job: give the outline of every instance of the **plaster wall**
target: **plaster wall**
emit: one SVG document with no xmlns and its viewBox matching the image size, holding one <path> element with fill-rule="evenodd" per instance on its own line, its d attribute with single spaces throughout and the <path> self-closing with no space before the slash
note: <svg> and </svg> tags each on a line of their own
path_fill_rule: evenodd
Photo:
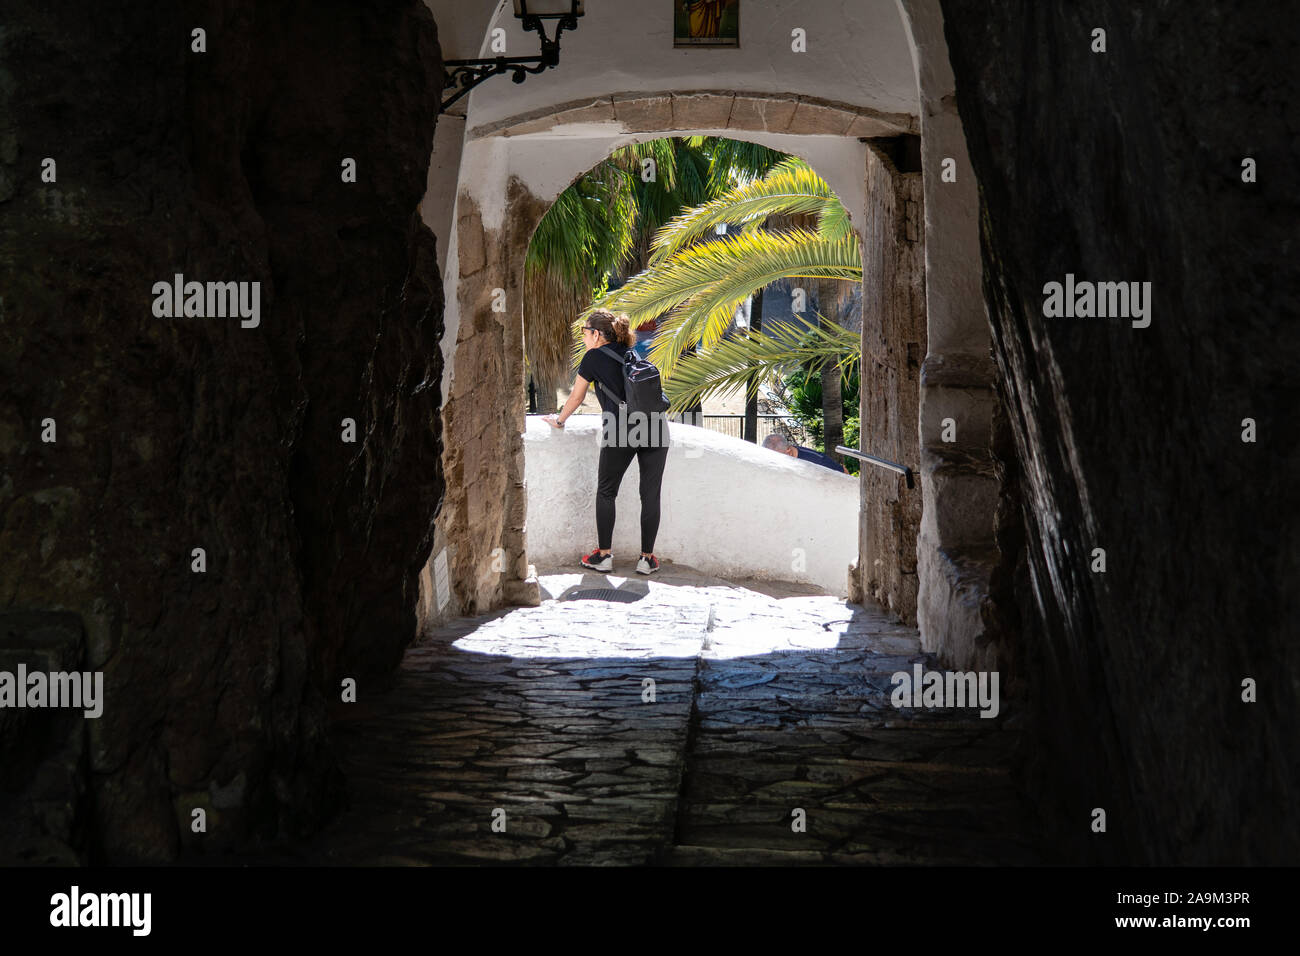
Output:
<svg viewBox="0 0 1300 956">
<path fill-rule="evenodd" d="M 749 577 L 813 584 L 841 597 L 847 594 L 847 572 L 857 553 L 858 479 L 706 429 L 675 422 L 670 424 L 671 444 L 661 490 L 661 525 L 654 550 L 661 560 L 675 561 L 721 577 Z M 533 415 L 528 418 L 524 441 L 527 474 L 529 558 L 540 565 L 577 564 L 577 557 L 596 546 L 595 506 L 600 417 L 574 415 L 559 432 Z M 620 489 L 612 548 L 619 572 L 632 570 L 640 550 L 639 463 L 630 464 Z"/>
<path fill-rule="evenodd" d="M 434 144 L 426 180 L 426 191 L 420 206 L 421 218 L 436 237 L 439 274 L 445 275 L 453 223 L 455 222 L 455 202 L 460 169 L 460 161 L 464 145 L 464 118 L 445 114 L 434 130 Z"/>
<path fill-rule="evenodd" d="M 763 0 L 761 11 L 746 3 L 740 13 L 740 47 L 732 49 L 673 49 L 672 4 L 639 0 L 588 0 L 577 30 L 562 34 L 560 66 L 518 86 L 507 79 L 493 79 L 470 94 L 470 127 L 490 124 L 512 115 L 584 97 L 596 97 L 619 91 L 712 89 L 723 74 L 731 88 L 789 96 L 812 95 L 866 107 L 888 114 L 915 115 L 918 107 L 915 79 L 906 39 L 894 0 L 860 0 L 856 3 L 808 3 L 804 0 Z M 500 4 L 488 28 L 504 28 L 508 56 L 536 55 L 540 44 L 535 33 L 524 33 L 509 2 Z M 792 51 L 792 30 L 805 30 L 807 51 Z M 582 63 L 581 69 L 566 68 L 566 63 Z M 488 56 L 486 36 L 481 55 Z"/>
<path fill-rule="evenodd" d="M 509 0 L 424 0 L 438 26 L 440 46 L 444 60 L 475 58 L 488 55 L 486 38 L 488 26 L 499 13 L 506 11 L 506 15 L 512 18 L 513 3 Z"/>
</svg>

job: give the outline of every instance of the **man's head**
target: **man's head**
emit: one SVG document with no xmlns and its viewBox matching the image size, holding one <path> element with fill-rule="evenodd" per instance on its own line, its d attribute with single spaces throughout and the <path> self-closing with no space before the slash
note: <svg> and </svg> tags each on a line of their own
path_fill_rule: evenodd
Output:
<svg viewBox="0 0 1300 956">
<path fill-rule="evenodd" d="M 764 440 L 763 444 L 765 448 L 794 457 L 798 455 L 797 447 L 793 445 L 782 435 L 774 431 Z"/>
</svg>

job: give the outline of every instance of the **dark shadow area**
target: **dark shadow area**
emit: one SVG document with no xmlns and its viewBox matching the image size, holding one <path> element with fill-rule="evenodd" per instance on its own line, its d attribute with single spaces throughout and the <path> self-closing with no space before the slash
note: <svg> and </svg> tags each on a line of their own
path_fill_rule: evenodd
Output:
<svg viewBox="0 0 1300 956">
<path fill-rule="evenodd" d="M 350 808 L 318 837 L 283 852 L 245 862 L 317 865 L 788 864 L 974 864 L 1042 862 L 1033 810 L 1022 804 L 1011 775 L 1018 733 L 1004 726 L 1014 707 L 1006 702 L 994 720 L 970 710 L 892 707 L 890 674 L 935 661 L 919 651 L 914 630 L 891 623 L 882 612 L 853 605 L 828 606 L 821 621 L 803 610 L 777 622 L 780 604 L 742 591 L 690 606 L 663 587 L 645 602 L 646 582 L 640 584 L 636 606 L 572 600 L 456 622 L 409 652 L 390 691 L 338 711 L 334 734 L 349 785 Z M 766 629 L 775 636 L 800 615 L 806 622 L 782 649 L 748 655 L 744 648 Z M 695 653 L 620 652 L 648 640 L 680 641 L 683 628 L 694 628 Z M 595 634 L 609 652 L 566 657 L 564 643 L 590 641 Z M 519 655 L 476 651 L 518 641 Z M 673 614 L 672 632 L 655 614 Z"/>
</svg>

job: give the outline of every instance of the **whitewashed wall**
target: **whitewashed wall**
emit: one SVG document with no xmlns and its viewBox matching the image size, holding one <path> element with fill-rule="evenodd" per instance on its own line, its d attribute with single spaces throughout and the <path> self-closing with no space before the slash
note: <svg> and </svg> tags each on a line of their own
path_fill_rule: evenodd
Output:
<svg viewBox="0 0 1300 956">
<path fill-rule="evenodd" d="M 896 0 L 761 0 L 740 5 L 740 48 L 673 48 L 673 3 L 661 0 L 588 0 L 577 30 L 563 33 L 559 66 L 519 85 L 502 76 L 485 82 L 470 94 L 469 129 L 567 101 L 625 91 L 725 89 L 821 97 L 892 113 L 918 115 L 918 90 L 906 31 Z M 536 56 L 540 47 L 536 34 L 524 32 L 510 2 L 500 3 L 484 29 L 480 50 L 468 52 L 474 25 L 480 22 L 482 6 L 460 0 L 439 0 L 430 6 L 446 6 L 462 27 L 443 44 L 444 57 L 490 57 L 490 29 L 503 28 L 507 56 Z M 803 30 L 806 51 L 794 51 L 793 30 Z M 548 35 L 554 35 L 554 23 L 547 23 Z M 440 39 L 445 18 L 439 18 Z"/>
<path fill-rule="evenodd" d="M 661 560 L 675 561 L 721 577 L 753 577 L 813 584 L 841 597 L 847 593 L 847 568 L 857 558 L 858 479 L 706 429 L 672 422 L 670 432 L 672 440 L 661 493 L 661 522 L 655 550 Z M 558 432 L 537 417 L 529 416 L 525 436 L 525 478 L 527 489 L 527 548 L 530 562 L 540 567 L 577 563 L 580 555 L 596 547 L 595 507 L 600 419 L 596 416 L 575 416 Z M 631 463 L 620 488 L 614 537 L 615 573 L 632 574 L 640 548 L 639 462 Z"/>
</svg>

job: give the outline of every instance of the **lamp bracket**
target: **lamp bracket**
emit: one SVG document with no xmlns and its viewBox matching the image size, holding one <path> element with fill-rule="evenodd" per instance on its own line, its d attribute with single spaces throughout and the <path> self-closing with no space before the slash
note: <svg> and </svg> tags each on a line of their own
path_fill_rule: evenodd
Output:
<svg viewBox="0 0 1300 956">
<path fill-rule="evenodd" d="M 510 72 L 514 83 L 523 83 L 529 74 L 537 74 L 558 65 L 561 35 L 565 29 L 576 30 L 578 25 L 576 12 L 550 16 L 526 13 L 519 15 L 524 31 L 537 31 L 541 44 L 540 56 L 531 57 L 511 57 L 499 56 L 494 58 L 449 60 L 444 61 L 444 91 L 455 91 L 441 101 L 439 113 L 445 113 L 455 103 L 488 78 Z M 554 39 L 547 37 L 543 19 L 554 19 L 558 22 Z"/>
</svg>

